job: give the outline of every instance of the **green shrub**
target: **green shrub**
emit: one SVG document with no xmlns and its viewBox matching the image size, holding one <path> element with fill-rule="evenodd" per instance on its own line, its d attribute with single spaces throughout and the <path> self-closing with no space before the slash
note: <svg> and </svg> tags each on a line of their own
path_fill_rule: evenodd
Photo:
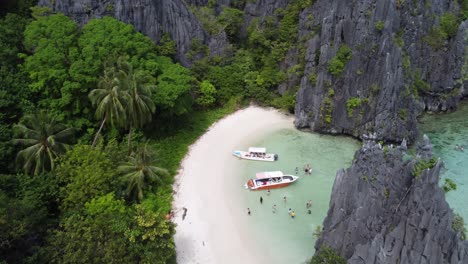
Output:
<svg viewBox="0 0 468 264">
<path fill-rule="evenodd" d="M 324 118 L 324 119 L 327 124 L 331 124 L 332 122 L 332 117 L 333 107 L 332 102 L 330 97 L 326 97 L 323 104 L 321 108 L 321 112 Z"/>
<path fill-rule="evenodd" d="M 452 190 L 456 190 L 457 188 L 456 182 L 455 184 L 451 179 L 447 178 L 446 177 L 443 187 L 442 187 L 445 192 L 446 193 L 447 193 Z"/>
<path fill-rule="evenodd" d="M 308 77 L 310 83 L 315 86 L 316 84 L 317 78 L 317 74 L 315 72 L 311 72 Z"/>
<path fill-rule="evenodd" d="M 447 12 L 441 16 L 440 21 L 441 28 L 447 38 L 451 38 L 455 36 L 457 33 L 459 25 L 459 21 L 457 16 L 451 13 Z"/>
<path fill-rule="evenodd" d="M 433 158 L 429 159 L 423 159 L 416 163 L 412 171 L 412 175 L 417 178 L 419 178 L 424 170 L 428 169 L 432 169 L 435 165 L 437 161 L 437 159 L 436 158 Z"/>
<path fill-rule="evenodd" d="M 417 69 L 414 74 L 414 78 L 412 86 L 413 86 L 413 91 L 418 94 L 424 93 L 429 91 L 431 87 L 430 86 L 427 82 L 421 79 L 421 70 L 419 69 Z"/>
<path fill-rule="evenodd" d="M 427 35 L 423 37 L 423 41 L 433 48 L 433 49 L 438 50 L 442 48 L 445 44 L 445 40 L 447 39 L 447 36 L 445 32 L 439 27 L 432 27 L 428 35 Z"/>
<path fill-rule="evenodd" d="M 390 194 L 390 192 L 388 188 L 386 187 L 384 187 L 384 189 L 383 193 L 386 199 L 387 198 L 388 198 Z"/>
<path fill-rule="evenodd" d="M 313 231 L 313 236 L 317 239 L 318 239 L 322 236 L 323 232 L 323 229 L 321 225 L 317 225 L 319 226 L 316 226 L 314 233 Z"/>
<path fill-rule="evenodd" d="M 328 70 L 332 75 L 336 77 L 340 75 L 343 71 L 347 62 L 351 59 L 352 55 L 352 50 L 345 44 L 343 44 L 339 49 L 335 57 L 330 60 L 327 68 Z"/>
<path fill-rule="evenodd" d="M 406 78 L 409 78 L 411 75 L 411 63 L 410 56 L 408 54 L 404 54 L 403 57 L 403 64 L 404 74 Z"/>
<path fill-rule="evenodd" d="M 276 108 L 282 109 L 287 111 L 290 113 L 294 113 L 295 105 L 296 101 L 296 97 L 295 93 L 289 92 L 287 93 L 286 93 L 281 96 L 275 98 L 271 101 L 271 105 L 275 107 Z"/>
<path fill-rule="evenodd" d="M 206 80 L 201 83 L 200 88 L 199 94 L 196 100 L 197 104 L 204 108 L 207 108 L 211 106 L 215 103 L 216 99 L 215 100 L 216 88 L 208 81 Z"/>
<path fill-rule="evenodd" d="M 347 100 L 346 104 L 348 116 L 349 117 L 351 118 L 353 115 L 354 109 L 361 106 L 361 104 L 369 102 L 367 98 L 365 98 L 351 97 L 351 98 Z"/>
<path fill-rule="evenodd" d="M 462 241 L 463 240 L 466 240 L 466 235 L 467 231 L 465 225 L 463 217 L 456 213 L 455 212 L 454 217 L 452 223 L 452 227 L 456 232 L 460 232 Z"/>
<path fill-rule="evenodd" d="M 319 250 L 317 255 L 313 256 L 309 264 L 346 264 L 346 259 L 345 259 L 337 254 L 334 250 L 326 246 L 322 246 Z"/>
<path fill-rule="evenodd" d="M 375 29 L 379 32 L 381 32 L 383 29 L 385 25 L 385 22 L 381 20 L 379 20 L 379 21 L 375 23 Z"/>
<path fill-rule="evenodd" d="M 406 117 L 407 113 L 406 109 L 400 109 L 398 113 L 398 116 L 401 118 L 399 119 L 406 120 Z"/>
</svg>

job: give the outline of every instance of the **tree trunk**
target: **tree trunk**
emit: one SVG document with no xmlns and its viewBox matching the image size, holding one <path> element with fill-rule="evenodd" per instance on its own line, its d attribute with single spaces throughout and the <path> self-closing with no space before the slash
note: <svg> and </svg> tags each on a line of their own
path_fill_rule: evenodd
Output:
<svg viewBox="0 0 468 264">
<path fill-rule="evenodd" d="M 98 137 L 105 123 L 106 119 L 106 118 L 105 116 L 101 123 L 100 127 L 96 134 L 92 144 L 92 148 L 94 148 L 97 142 Z"/>
<path fill-rule="evenodd" d="M 128 155 L 132 154 L 131 153 L 131 140 L 132 130 L 132 126 L 129 127 L 128 140 Z"/>
</svg>

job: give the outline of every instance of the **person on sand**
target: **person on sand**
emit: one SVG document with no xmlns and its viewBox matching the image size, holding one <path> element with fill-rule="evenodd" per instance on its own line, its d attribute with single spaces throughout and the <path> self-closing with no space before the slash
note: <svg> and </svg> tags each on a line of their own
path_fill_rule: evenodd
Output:
<svg viewBox="0 0 468 264">
<path fill-rule="evenodd" d="M 260 197 L 260 203 L 262 204 L 263 203 L 263 199 L 261 195 Z"/>
<path fill-rule="evenodd" d="M 272 212 L 275 213 L 276 213 L 277 207 L 276 209 L 276 205 L 275 203 L 272 207 Z"/>
<path fill-rule="evenodd" d="M 187 208 L 183 207 L 183 211 L 184 211 L 182 216 L 182 220 L 184 220 L 186 216 L 187 212 Z"/>
<path fill-rule="evenodd" d="M 250 217 L 251 213 L 250 208 L 247 208 L 247 212 Z"/>
</svg>

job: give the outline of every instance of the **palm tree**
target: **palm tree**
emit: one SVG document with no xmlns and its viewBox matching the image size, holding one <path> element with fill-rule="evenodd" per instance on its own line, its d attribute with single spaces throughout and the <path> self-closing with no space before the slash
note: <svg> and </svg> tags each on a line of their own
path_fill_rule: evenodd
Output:
<svg viewBox="0 0 468 264">
<path fill-rule="evenodd" d="M 98 137 L 106 121 L 109 120 L 112 126 L 121 126 L 125 124 L 126 120 L 126 116 L 125 105 L 128 101 L 128 92 L 123 89 L 119 84 L 119 80 L 116 78 L 115 69 L 113 68 L 108 68 L 104 70 L 104 74 L 100 79 L 98 83 L 98 87 L 89 93 L 89 97 L 93 105 L 96 106 L 96 116 L 102 119 L 100 127 L 96 134 L 92 144 L 93 148 L 97 142 Z"/>
<path fill-rule="evenodd" d="M 156 107 L 151 97 L 152 90 L 156 90 L 156 86 L 149 84 L 151 80 L 143 71 L 134 71 L 132 66 L 127 62 L 119 58 L 118 65 L 121 70 L 118 78 L 121 87 L 128 91 L 129 95 L 129 99 L 126 113 L 127 117 L 127 125 L 129 129 L 128 140 L 128 149 L 129 155 L 131 150 L 131 140 L 132 128 L 140 128 L 152 121 L 152 115 L 155 111 Z"/>
<path fill-rule="evenodd" d="M 129 156 L 128 161 L 121 164 L 118 168 L 119 173 L 122 175 L 122 179 L 128 184 L 127 189 L 127 193 L 132 199 L 136 198 L 140 202 L 143 198 L 143 193 L 144 189 L 148 187 L 148 184 L 156 182 L 161 182 L 161 176 L 168 176 L 168 170 L 154 166 L 155 162 L 145 144 L 145 146 L 137 150 L 133 155 Z"/>
<path fill-rule="evenodd" d="M 16 144 L 20 144 L 27 147 L 17 153 L 17 163 L 21 165 L 25 173 L 36 175 L 40 174 L 41 172 L 53 170 L 55 166 L 55 158 L 66 151 L 70 146 L 64 143 L 69 142 L 72 138 L 74 133 L 74 128 L 67 128 L 60 124 L 56 123 L 55 119 L 49 116 L 46 112 L 40 111 L 41 112 L 26 116 L 23 123 L 15 125 L 19 138 L 11 140 Z"/>
</svg>

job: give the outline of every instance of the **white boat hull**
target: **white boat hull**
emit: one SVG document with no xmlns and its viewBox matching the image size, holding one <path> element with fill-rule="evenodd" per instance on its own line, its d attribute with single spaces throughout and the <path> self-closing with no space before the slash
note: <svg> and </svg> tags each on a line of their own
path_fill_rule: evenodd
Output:
<svg viewBox="0 0 468 264">
<path fill-rule="evenodd" d="M 257 155 L 244 151 L 234 151 L 233 154 L 235 156 L 242 159 L 252 160 L 259 161 L 267 161 L 271 162 L 276 161 L 278 157 L 277 154 L 267 153 L 264 155 Z"/>
<path fill-rule="evenodd" d="M 284 175 L 280 177 L 269 178 L 257 179 L 251 179 L 247 182 L 246 187 L 252 190 L 272 189 L 285 187 L 296 181 L 299 177 L 292 175 Z"/>
</svg>

